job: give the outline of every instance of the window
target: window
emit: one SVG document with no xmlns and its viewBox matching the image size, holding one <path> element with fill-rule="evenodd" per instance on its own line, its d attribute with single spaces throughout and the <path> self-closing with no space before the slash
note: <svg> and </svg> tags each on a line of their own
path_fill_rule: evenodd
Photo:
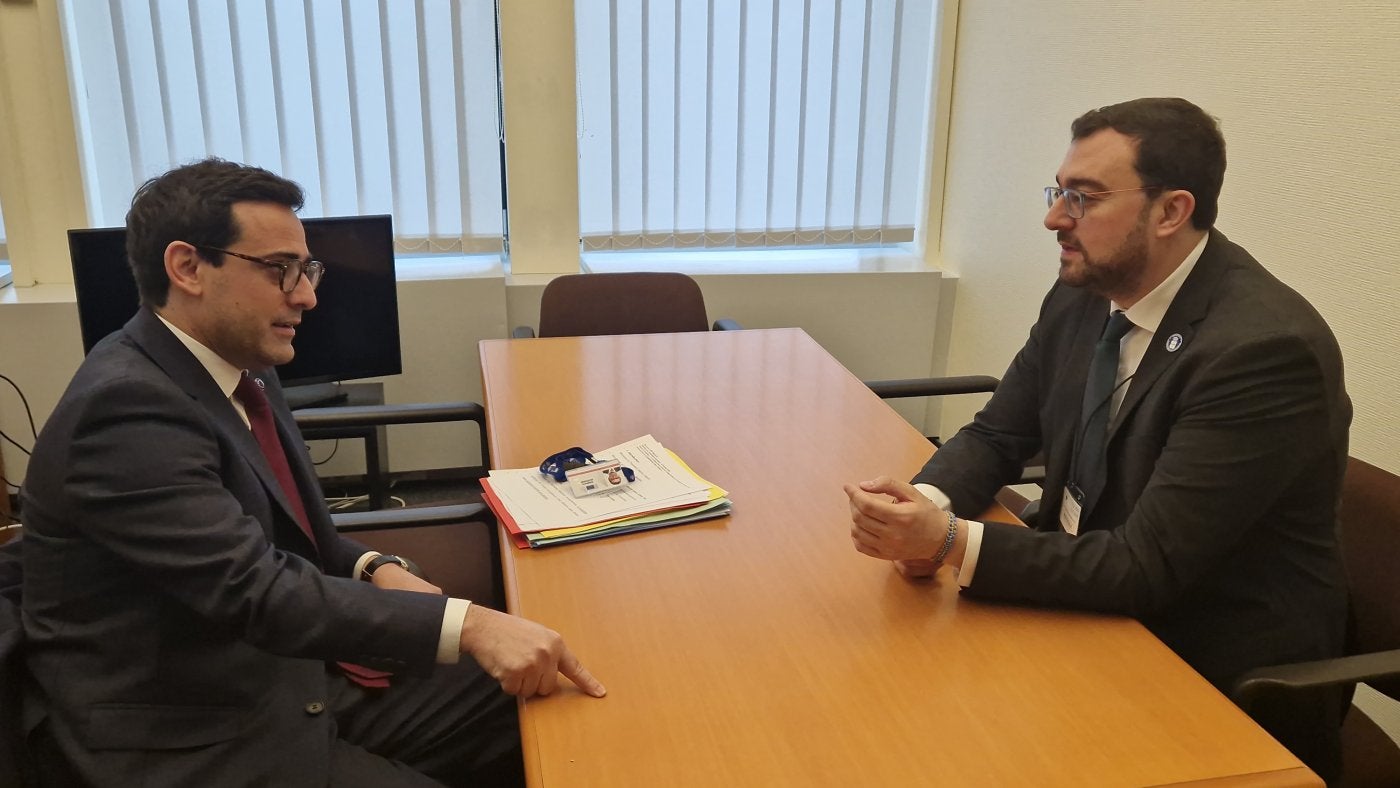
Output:
<svg viewBox="0 0 1400 788">
<path fill-rule="evenodd" d="M 262 166 L 297 181 L 307 190 L 306 216 L 391 213 L 400 251 L 499 251 L 502 232 L 501 169 L 498 127 L 495 10 L 493 0 L 421 0 L 411 5 L 392 0 L 344 0 L 338 3 L 292 3 L 245 0 L 185 2 L 68 3 L 66 23 L 87 197 L 94 223 L 119 226 L 137 185 L 177 164 L 212 155 Z"/>
<path fill-rule="evenodd" d="M 501 182 L 512 176 L 517 270 L 538 273 L 577 270 L 576 250 L 649 249 L 885 246 L 912 241 L 926 216 L 925 179 L 940 150 L 929 142 L 934 46 L 941 6 L 936 0 L 812 3 L 808 0 L 626 0 L 576 0 L 573 14 L 529 16 L 504 3 L 507 81 L 498 79 L 497 4 L 491 0 L 344 0 L 325 3 L 261 0 L 138 0 L 60 4 L 73 93 L 85 200 L 93 224 L 120 225 L 133 190 L 148 177 L 206 154 L 258 164 L 299 181 L 308 191 L 307 216 L 392 213 L 400 251 L 497 252 L 506 226 Z M 515 177 L 502 171 L 501 96 L 523 121 L 512 133 Z M 565 147 L 553 131 L 578 133 L 578 146 L 550 168 L 529 167 Z M 575 39 L 573 57 L 529 50 L 561 36 Z M 560 81 L 577 86 L 577 104 L 555 98 Z"/>
<path fill-rule="evenodd" d="M 580 220 L 585 250 L 822 245 L 883 245 L 911 241 L 921 199 L 936 1 L 932 0 L 814 3 L 802 0 L 688 2 L 577 0 L 575 13 L 579 93 L 580 161 Z"/>
</svg>

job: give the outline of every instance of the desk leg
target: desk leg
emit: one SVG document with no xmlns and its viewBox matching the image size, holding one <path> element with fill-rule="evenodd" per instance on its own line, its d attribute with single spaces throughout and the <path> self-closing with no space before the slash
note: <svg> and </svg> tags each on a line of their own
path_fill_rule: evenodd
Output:
<svg viewBox="0 0 1400 788">
<path fill-rule="evenodd" d="M 387 442 L 384 426 L 378 426 L 365 434 L 365 448 L 366 478 L 370 509 L 387 509 L 389 497 L 389 483 L 385 470 L 388 464 L 387 457 Z"/>
</svg>

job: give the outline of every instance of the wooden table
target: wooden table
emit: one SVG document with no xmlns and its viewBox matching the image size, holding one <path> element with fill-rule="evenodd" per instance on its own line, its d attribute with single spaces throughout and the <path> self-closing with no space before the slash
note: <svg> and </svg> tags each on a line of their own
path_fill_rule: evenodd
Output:
<svg viewBox="0 0 1400 788">
<path fill-rule="evenodd" d="M 481 342 L 481 358 L 493 467 L 527 467 L 566 447 L 604 448 L 649 432 L 731 495 L 735 510 L 729 518 L 580 544 L 526 551 L 503 547 L 509 609 L 557 629 L 610 692 L 600 701 L 572 691 L 523 703 L 521 725 L 529 783 L 538 786 L 1013 786 L 1158 785 L 1218 780 L 1210 785 L 1320 785 L 1311 772 L 1137 623 L 1129 619 L 980 603 L 960 596 L 948 569 L 932 582 L 908 583 L 889 564 L 858 554 L 851 545 L 844 482 L 888 474 L 907 479 L 928 459 L 929 443 L 799 329 Z"/>
</svg>

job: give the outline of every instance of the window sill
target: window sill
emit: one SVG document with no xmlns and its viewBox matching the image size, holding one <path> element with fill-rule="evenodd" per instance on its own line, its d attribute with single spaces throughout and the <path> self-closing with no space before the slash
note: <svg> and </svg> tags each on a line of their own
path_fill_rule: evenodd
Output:
<svg viewBox="0 0 1400 788">
<path fill-rule="evenodd" d="M 504 267 L 498 254 L 472 255 L 401 255 L 396 258 L 395 272 L 397 282 L 462 279 L 504 278 Z M 8 265 L 0 267 L 0 305 L 23 304 L 76 303 L 75 287 L 70 283 L 41 284 L 25 287 L 10 286 L 10 272 Z"/>
<path fill-rule="evenodd" d="M 927 272 L 933 270 L 911 249 L 902 246 L 877 248 L 748 249 L 636 252 L 587 252 L 582 255 L 583 271 L 596 273 L 650 271 L 680 272 L 690 275 L 715 275 L 744 274 L 752 275 L 874 273 L 884 272 L 901 273 Z"/>
<path fill-rule="evenodd" d="M 395 259 L 396 277 L 399 282 L 445 279 L 499 278 L 504 276 L 504 267 L 500 254 L 493 253 L 472 255 L 450 254 L 399 254 Z"/>
<path fill-rule="evenodd" d="M 648 271 L 673 271 L 695 276 L 724 275 L 792 275 L 898 273 L 929 273 L 937 270 L 926 265 L 921 257 L 909 249 L 888 247 L 881 249 L 842 248 L 834 249 L 780 249 L 626 252 L 589 252 L 582 255 L 582 271 L 596 273 Z M 470 255 L 434 254 L 400 254 L 396 259 L 396 278 L 398 282 L 458 279 L 504 278 L 509 284 L 543 285 L 560 274 L 512 275 L 498 253 Z M 72 283 L 41 284 L 27 287 L 11 286 L 9 265 L 0 264 L 0 304 L 75 303 L 75 292 Z"/>
<path fill-rule="evenodd" d="M 40 284 L 27 287 L 9 286 L 0 289 L 0 305 L 23 304 L 76 303 L 74 285 L 67 283 L 60 284 Z"/>
</svg>

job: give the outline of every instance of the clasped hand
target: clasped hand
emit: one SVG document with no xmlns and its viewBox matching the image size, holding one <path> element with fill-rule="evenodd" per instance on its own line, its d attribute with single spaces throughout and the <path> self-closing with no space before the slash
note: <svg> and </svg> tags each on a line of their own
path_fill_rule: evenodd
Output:
<svg viewBox="0 0 1400 788">
<path fill-rule="evenodd" d="M 939 552 L 947 535 L 947 515 L 911 485 L 882 476 L 873 480 L 842 486 L 849 499 L 852 523 L 851 537 L 856 550 L 872 557 L 895 561 L 900 571 L 908 577 L 928 577 L 938 568 L 931 559 Z"/>
</svg>

